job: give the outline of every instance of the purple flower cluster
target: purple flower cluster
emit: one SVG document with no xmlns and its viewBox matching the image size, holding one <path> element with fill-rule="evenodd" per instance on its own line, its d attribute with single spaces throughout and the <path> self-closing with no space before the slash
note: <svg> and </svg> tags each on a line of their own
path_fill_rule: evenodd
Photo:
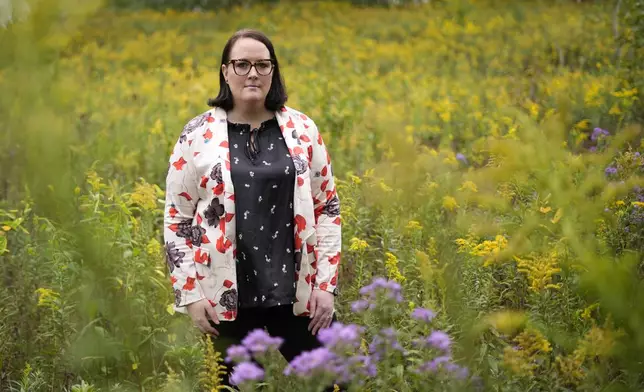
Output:
<svg viewBox="0 0 644 392">
<path fill-rule="evenodd" d="M 262 380 L 264 377 L 264 370 L 255 364 L 250 362 L 242 362 L 234 367 L 232 374 L 230 376 L 230 382 L 235 385 L 239 385 L 248 382 L 254 382 Z"/>
<path fill-rule="evenodd" d="M 382 360 L 391 350 L 398 351 L 404 355 L 407 353 L 398 341 L 396 331 L 392 328 L 386 328 L 379 331 L 381 332 L 374 337 L 369 347 L 369 350 L 374 359 L 378 360 Z"/>
<path fill-rule="evenodd" d="M 415 371 L 417 374 L 430 373 L 435 373 L 442 369 L 453 374 L 460 379 L 465 379 L 470 374 L 467 368 L 458 365 L 452 362 L 450 356 L 440 356 L 435 358 L 420 365 Z"/>
<path fill-rule="evenodd" d="M 451 340 L 449 336 L 445 332 L 441 331 L 433 331 L 430 335 L 426 340 L 427 343 L 433 347 L 448 352 L 450 348 L 451 344 Z"/>
<path fill-rule="evenodd" d="M 604 137 L 610 136 L 610 134 L 608 131 L 598 127 L 595 127 L 590 137 L 592 141 L 597 141 Z"/>
<path fill-rule="evenodd" d="M 373 280 L 371 284 L 365 286 L 360 289 L 360 294 L 366 297 L 371 300 L 376 300 L 379 293 L 384 292 L 388 299 L 392 299 L 399 303 L 403 301 L 401 290 L 401 285 L 393 280 L 388 280 L 382 277 L 378 277 Z"/>
<path fill-rule="evenodd" d="M 457 153 L 456 155 L 456 159 L 466 164 L 468 163 L 467 159 L 464 154 L 460 153 Z"/>
<path fill-rule="evenodd" d="M 225 359 L 226 362 L 233 363 L 238 363 L 243 362 L 250 361 L 251 357 L 249 352 L 247 348 L 242 345 L 230 345 L 227 350 L 227 356 Z"/>
<path fill-rule="evenodd" d="M 605 174 L 608 175 L 612 175 L 617 174 L 618 170 L 617 168 L 613 166 L 610 166 L 605 169 Z"/>
<path fill-rule="evenodd" d="M 422 308 L 415 308 L 410 316 L 414 319 L 427 323 L 429 323 L 435 318 L 436 314 L 432 311 L 428 309 Z"/>
<path fill-rule="evenodd" d="M 284 374 L 288 376 L 293 374 L 299 377 L 306 378 L 320 376 L 332 371 L 333 371 L 333 363 L 337 357 L 335 354 L 325 347 L 321 347 L 310 351 L 303 352 L 294 358 L 288 365 L 284 371 Z"/>
<path fill-rule="evenodd" d="M 326 347 L 333 350 L 336 350 L 344 348 L 358 348 L 360 345 L 360 340 L 361 336 L 364 331 L 364 328 L 354 324 L 346 325 L 341 324 L 343 323 L 335 322 L 330 327 L 319 330 L 318 337 L 319 341 Z"/>
<path fill-rule="evenodd" d="M 242 341 L 243 346 L 254 355 L 259 354 L 265 353 L 266 351 L 279 349 L 283 342 L 283 339 L 278 337 L 271 337 L 267 332 L 262 329 L 258 328 L 250 332 Z"/>
</svg>

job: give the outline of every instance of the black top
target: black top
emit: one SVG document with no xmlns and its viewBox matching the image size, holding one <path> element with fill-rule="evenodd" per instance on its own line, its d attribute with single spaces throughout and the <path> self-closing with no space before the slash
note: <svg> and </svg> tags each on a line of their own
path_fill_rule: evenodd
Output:
<svg viewBox="0 0 644 392">
<path fill-rule="evenodd" d="M 236 213 L 237 257 L 237 274 L 239 298 L 239 308 L 280 306 L 295 303 L 295 268 L 293 210 L 293 204 L 295 180 L 295 167 L 277 120 L 273 118 L 262 123 L 260 127 L 251 130 L 249 124 L 239 124 L 228 121 L 228 131 L 231 165 L 231 176 L 235 191 Z"/>
</svg>

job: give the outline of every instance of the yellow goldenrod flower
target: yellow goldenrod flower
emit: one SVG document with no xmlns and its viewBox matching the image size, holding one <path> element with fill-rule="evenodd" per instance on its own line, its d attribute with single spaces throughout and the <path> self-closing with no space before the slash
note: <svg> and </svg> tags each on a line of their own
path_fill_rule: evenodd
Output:
<svg viewBox="0 0 644 392">
<path fill-rule="evenodd" d="M 400 283 L 404 282 L 407 279 L 403 276 L 398 268 L 398 260 L 396 256 L 390 252 L 386 252 L 385 255 L 386 256 L 385 267 L 388 273 L 388 278 L 397 282 Z"/>
<path fill-rule="evenodd" d="M 451 196 L 444 196 L 443 199 L 442 207 L 447 210 L 452 211 L 454 211 L 458 206 L 457 202 L 455 198 Z"/>
<path fill-rule="evenodd" d="M 349 248 L 350 251 L 358 252 L 366 250 L 369 247 L 367 242 L 363 240 L 354 237 L 350 239 L 351 244 Z"/>
<path fill-rule="evenodd" d="M 460 190 L 468 190 L 474 193 L 478 192 L 478 189 L 475 183 L 469 180 L 464 182 L 463 183 L 459 189 Z"/>
</svg>

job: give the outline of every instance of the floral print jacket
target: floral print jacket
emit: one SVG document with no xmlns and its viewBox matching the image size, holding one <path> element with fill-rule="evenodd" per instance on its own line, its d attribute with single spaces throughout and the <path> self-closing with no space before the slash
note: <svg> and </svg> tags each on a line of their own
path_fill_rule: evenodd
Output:
<svg viewBox="0 0 644 392">
<path fill-rule="evenodd" d="M 226 111 L 220 108 L 214 108 L 194 118 L 186 124 L 171 154 L 166 181 L 166 201 L 164 217 L 164 235 L 166 254 L 175 296 L 174 310 L 187 314 L 186 305 L 206 298 L 215 309 L 220 320 L 235 320 L 237 315 L 236 239 L 235 228 L 235 190 L 232 185 Z M 284 107 L 275 114 L 296 170 L 296 180 L 294 188 L 293 222 L 296 258 L 296 301 L 293 307 L 294 314 L 304 316 L 309 314 L 309 301 L 312 290 L 317 289 L 335 293 L 338 279 L 338 270 L 341 252 L 341 227 L 340 206 L 332 171 L 330 157 L 315 122 L 304 114 L 289 107 Z"/>
</svg>

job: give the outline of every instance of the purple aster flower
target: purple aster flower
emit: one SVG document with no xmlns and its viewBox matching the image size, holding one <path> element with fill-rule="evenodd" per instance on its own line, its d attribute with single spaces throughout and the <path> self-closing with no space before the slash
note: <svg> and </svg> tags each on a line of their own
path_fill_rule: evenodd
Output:
<svg viewBox="0 0 644 392">
<path fill-rule="evenodd" d="M 618 170 L 615 167 L 611 166 L 610 166 L 605 169 L 605 174 L 608 175 L 616 174 Z"/>
<path fill-rule="evenodd" d="M 464 154 L 460 153 L 457 153 L 456 155 L 456 159 L 466 164 L 468 163 L 467 159 Z"/>
<path fill-rule="evenodd" d="M 458 379 L 464 379 L 468 377 L 469 373 L 468 369 L 465 367 L 460 366 L 452 362 L 447 362 L 445 365 L 445 369 L 449 372 L 454 374 Z"/>
<path fill-rule="evenodd" d="M 283 339 L 278 337 L 272 337 L 266 332 L 262 329 L 258 328 L 248 333 L 246 337 L 242 340 L 242 344 L 253 354 L 257 354 L 264 353 L 269 350 L 274 349 L 278 349 L 281 345 L 283 343 Z"/>
<path fill-rule="evenodd" d="M 319 341 L 325 345 L 328 349 L 334 349 L 344 347 L 351 347 L 358 348 L 360 345 L 360 339 L 361 335 L 364 331 L 364 328 L 354 324 L 351 324 L 346 326 L 341 323 L 334 323 L 329 327 L 320 330 L 318 336 Z"/>
<path fill-rule="evenodd" d="M 238 363 L 248 361 L 251 359 L 250 354 L 247 349 L 247 348 L 241 345 L 230 345 L 227 350 L 227 356 L 225 360 L 227 362 L 231 362 Z"/>
<path fill-rule="evenodd" d="M 448 356 L 440 356 L 431 360 L 420 365 L 416 371 L 418 373 L 436 372 L 440 366 L 444 363 L 449 363 L 451 358 Z"/>
<path fill-rule="evenodd" d="M 399 303 L 403 301 L 400 284 L 392 280 L 387 280 L 381 277 L 378 277 L 373 280 L 371 284 L 365 286 L 360 289 L 360 294 L 367 297 L 371 300 L 375 300 L 380 292 L 386 293 L 387 298 L 392 299 Z"/>
<path fill-rule="evenodd" d="M 246 382 L 259 381 L 264 378 L 264 370 L 255 364 L 250 362 L 242 362 L 234 367 L 233 371 L 230 377 L 230 382 L 235 385 L 239 385 Z"/>
<path fill-rule="evenodd" d="M 422 321 L 426 323 L 430 323 L 434 318 L 436 314 L 432 311 L 428 309 L 422 308 L 415 308 L 412 313 L 411 317 L 417 320 Z"/>
<path fill-rule="evenodd" d="M 610 133 L 606 130 L 596 127 L 591 135 L 591 140 L 594 141 L 598 140 L 600 137 L 605 136 L 610 136 Z"/>
<path fill-rule="evenodd" d="M 392 328 L 386 328 L 379 331 L 381 332 L 374 337 L 369 347 L 370 352 L 376 360 L 380 360 L 386 355 L 388 351 L 393 350 L 400 351 L 404 356 L 405 351 L 398 341 L 396 331 Z"/>
<path fill-rule="evenodd" d="M 351 306 L 352 311 L 356 313 L 359 313 L 365 310 L 374 308 L 374 305 L 369 302 L 370 301 L 364 300 L 357 300 L 352 303 Z"/>
<path fill-rule="evenodd" d="M 441 331 L 433 331 L 427 339 L 426 342 L 432 346 L 439 349 L 444 351 L 448 351 L 451 344 L 451 340 L 449 336 L 445 332 Z"/>
<path fill-rule="evenodd" d="M 336 357 L 332 352 L 325 347 L 321 347 L 310 351 L 305 351 L 294 358 L 288 365 L 284 371 L 284 374 L 288 376 L 294 374 L 300 377 L 313 377 L 328 372 Z"/>
</svg>

